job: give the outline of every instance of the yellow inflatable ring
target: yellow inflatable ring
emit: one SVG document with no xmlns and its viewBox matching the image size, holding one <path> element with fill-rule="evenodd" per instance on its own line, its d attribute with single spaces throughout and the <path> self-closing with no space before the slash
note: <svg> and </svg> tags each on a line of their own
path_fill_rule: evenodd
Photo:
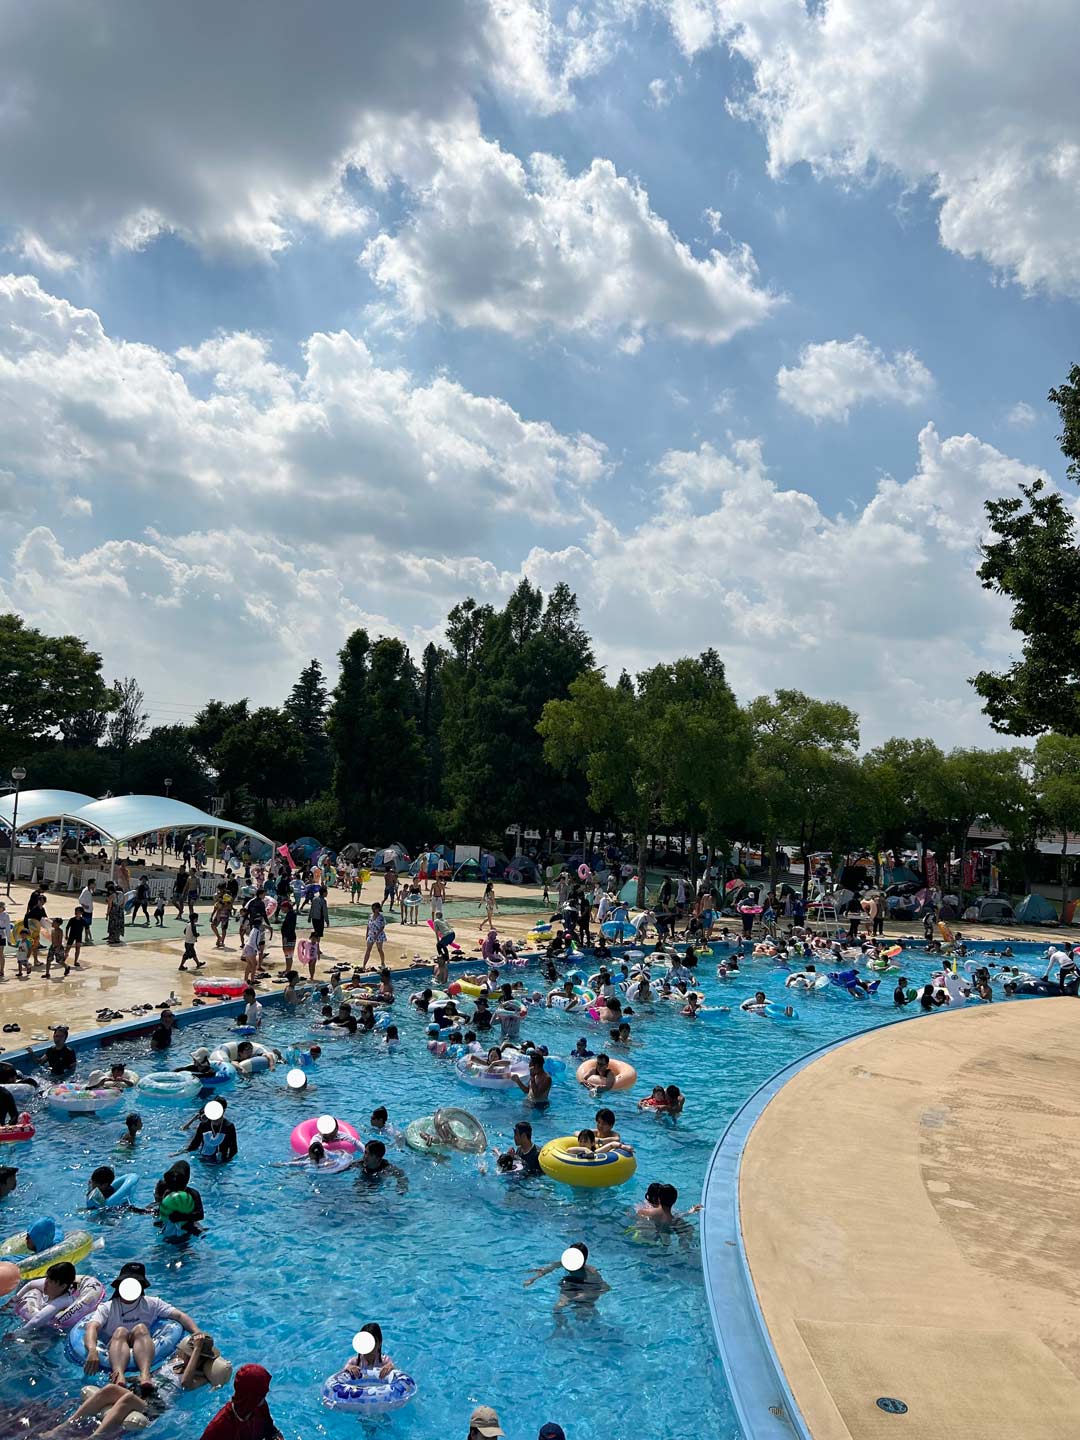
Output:
<svg viewBox="0 0 1080 1440">
<path fill-rule="evenodd" d="M 576 1136 L 565 1136 L 548 1141 L 540 1150 L 539 1163 L 544 1173 L 554 1180 L 577 1188 L 603 1188 L 620 1185 L 632 1178 L 636 1171 L 636 1158 L 631 1154 L 619 1149 L 599 1153 L 591 1158 L 572 1155 L 567 1152 L 577 1146 Z"/>
<path fill-rule="evenodd" d="M 24 1281 L 43 1277 L 51 1265 L 65 1260 L 76 1264 L 90 1254 L 93 1247 L 93 1239 L 88 1232 L 77 1230 L 64 1235 L 59 1241 L 39 1252 L 32 1252 L 27 1248 L 25 1232 L 10 1236 L 0 1246 L 0 1259 L 12 1261 L 17 1265 Z"/>
</svg>

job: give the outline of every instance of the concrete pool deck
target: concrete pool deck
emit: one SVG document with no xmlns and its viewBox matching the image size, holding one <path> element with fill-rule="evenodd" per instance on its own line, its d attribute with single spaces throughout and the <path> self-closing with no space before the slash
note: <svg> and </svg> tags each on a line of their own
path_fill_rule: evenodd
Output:
<svg viewBox="0 0 1080 1440">
<path fill-rule="evenodd" d="M 831 1049 L 796 1072 L 768 1101 L 744 1143 L 738 1170 L 738 1215 L 746 1268 L 794 1410 L 788 1433 L 823 1440 L 1074 1440 L 1080 1432 L 1080 1010 L 1074 1000 L 1054 998 L 947 1013 L 872 1031 Z M 900 1400 L 909 1408 L 902 1415 L 877 1407 L 878 1397 Z M 714 1293 L 721 1329 L 725 1296 Z"/>
</svg>

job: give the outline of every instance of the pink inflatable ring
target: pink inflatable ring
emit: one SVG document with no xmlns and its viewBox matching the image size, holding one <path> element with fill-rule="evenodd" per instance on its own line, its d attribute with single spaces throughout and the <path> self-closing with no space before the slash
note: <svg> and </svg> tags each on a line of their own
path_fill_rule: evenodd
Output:
<svg viewBox="0 0 1080 1440">
<path fill-rule="evenodd" d="M 359 1135 L 349 1123 L 341 1120 L 337 1121 L 338 1137 L 330 1140 L 323 1139 L 318 1130 L 318 1117 L 311 1117 L 296 1126 L 291 1133 L 290 1142 L 292 1150 L 299 1155 L 306 1155 L 312 1141 L 320 1140 L 328 1151 L 340 1150 L 353 1152 L 362 1147 Z"/>
</svg>

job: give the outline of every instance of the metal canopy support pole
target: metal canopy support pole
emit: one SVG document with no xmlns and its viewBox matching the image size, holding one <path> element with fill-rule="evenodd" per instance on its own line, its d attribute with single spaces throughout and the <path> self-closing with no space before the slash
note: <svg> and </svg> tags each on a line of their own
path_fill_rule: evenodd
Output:
<svg viewBox="0 0 1080 1440">
<path fill-rule="evenodd" d="M 113 842 L 111 863 L 110 868 L 110 882 L 114 881 L 117 859 L 119 842 L 115 840 Z"/>
<path fill-rule="evenodd" d="M 218 855 L 220 840 L 220 831 L 218 827 L 214 827 L 214 850 L 212 858 L 211 874 L 216 877 L 216 863 Z"/>
<path fill-rule="evenodd" d="M 61 815 L 59 833 L 57 845 L 57 855 L 54 869 L 53 882 L 54 887 L 58 885 L 59 881 L 60 866 L 62 859 L 62 851 L 65 816 Z"/>
</svg>

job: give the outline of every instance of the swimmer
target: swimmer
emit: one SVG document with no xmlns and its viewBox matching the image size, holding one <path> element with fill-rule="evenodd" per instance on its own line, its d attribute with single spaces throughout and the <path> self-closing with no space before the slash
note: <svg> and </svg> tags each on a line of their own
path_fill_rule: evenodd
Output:
<svg viewBox="0 0 1080 1440">
<path fill-rule="evenodd" d="M 512 1148 L 505 1152 L 494 1151 L 497 1158 L 497 1166 L 500 1171 L 511 1171 L 518 1172 L 530 1177 L 537 1177 L 543 1174 L 539 1161 L 539 1150 L 535 1143 L 531 1124 L 527 1121 L 519 1121 L 515 1124 L 513 1133 L 514 1143 Z"/>
<path fill-rule="evenodd" d="M 610 1058 L 606 1053 L 600 1052 L 595 1058 L 592 1070 L 584 1078 L 583 1082 L 590 1090 L 599 1091 L 611 1090 L 614 1086 L 616 1081 L 616 1075 L 610 1068 Z"/>
<path fill-rule="evenodd" d="M 535 1105 L 547 1105 L 552 1085 L 552 1076 L 545 1070 L 545 1057 L 540 1051 L 534 1050 L 529 1054 L 529 1069 L 527 1081 L 516 1075 L 511 1076 L 515 1084 L 525 1095 L 528 1103 Z"/>
<path fill-rule="evenodd" d="M 385 1158 L 386 1147 L 383 1141 L 374 1138 L 366 1143 L 359 1163 L 354 1166 L 354 1173 L 357 1179 L 371 1185 L 379 1183 L 385 1178 L 392 1178 L 396 1181 L 399 1195 L 408 1192 L 408 1182 L 404 1172 Z"/>
<path fill-rule="evenodd" d="M 703 1206 L 699 1203 L 694 1205 L 684 1212 L 677 1214 L 673 1209 L 678 1197 L 678 1191 L 673 1185 L 653 1182 L 647 1189 L 643 1203 L 636 1207 L 636 1212 L 641 1218 L 648 1219 L 659 1227 L 674 1229 L 684 1217 L 700 1212 Z"/>
<path fill-rule="evenodd" d="M 688 997 L 687 1003 L 680 1012 L 683 1017 L 688 1018 L 696 1018 L 700 1012 L 700 1007 L 697 992 L 691 992 Z"/>
<path fill-rule="evenodd" d="M 118 1379 L 124 1375 L 132 1359 L 137 1369 L 140 1396 L 145 1399 L 154 1393 L 151 1372 L 155 1356 L 155 1344 L 149 1328 L 158 1319 L 176 1320 L 190 1335 L 201 1333 L 189 1315 L 157 1297 L 149 1295 L 145 1266 L 139 1262 L 128 1262 L 122 1265 L 113 1287 L 113 1297 L 102 1302 L 87 1320 L 84 1335 L 86 1358 L 84 1369 L 88 1375 L 95 1375 L 100 1365 L 99 1339 L 107 1342 L 111 1374 Z M 131 1287 L 133 1299 L 126 1298 L 128 1280 L 135 1282 Z"/>
<path fill-rule="evenodd" d="M 136 1082 L 127 1071 L 123 1061 L 111 1063 L 108 1072 L 96 1071 L 91 1072 L 87 1082 L 91 1087 L 98 1087 L 117 1090 L 125 1090 L 134 1086 Z"/>
<path fill-rule="evenodd" d="M 614 1112 L 608 1108 L 601 1108 L 596 1112 L 595 1121 L 595 1134 L 597 1143 L 613 1142 L 629 1154 L 633 1153 L 632 1147 L 624 1142 L 614 1127 L 616 1118 Z"/>
<path fill-rule="evenodd" d="M 203 1046 L 191 1052 L 191 1064 L 183 1066 L 175 1067 L 176 1073 L 190 1073 L 197 1078 L 212 1076 L 216 1073 L 216 1067 L 210 1060 L 210 1051 Z"/>
<path fill-rule="evenodd" d="M 409 999 L 409 1003 L 421 1013 L 426 1014 L 429 1006 L 433 998 L 434 992 L 429 986 L 422 991 L 413 993 Z"/>
<path fill-rule="evenodd" d="M 549 993 L 546 1003 L 549 1009 L 556 998 L 563 999 L 567 1002 L 559 1007 L 567 1011 L 573 1011 L 579 1007 L 580 997 L 575 993 L 574 982 L 566 979 L 560 990 L 554 990 Z"/>
<path fill-rule="evenodd" d="M 587 1038 L 583 1036 L 578 1038 L 574 1048 L 571 1053 L 571 1059 L 584 1059 L 593 1058 L 594 1054 L 588 1047 Z"/>
<path fill-rule="evenodd" d="M 361 1327 L 360 1333 L 370 1335 L 375 1342 L 375 1348 L 362 1356 L 354 1353 L 342 1368 L 342 1373 L 358 1378 L 376 1372 L 380 1379 L 385 1379 L 394 1371 L 395 1367 L 393 1360 L 383 1352 L 383 1338 L 381 1328 L 377 1323 L 371 1322 Z"/>
<path fill-rule="evenodd" d="M 205 1218 L 200 1192 L 190 1185 L 190 1165 L 185 1161 L 178 1161 L 169 1168 L 155 1185 L 154 1198 L 155 1207 L 160 1206 L 166 1195 L 184 1192 L 192 1199 L 192 1210 L 185 1214 L 175 1214 L 167 1220 L 158 1219 L 154 1224 L 165 1231 L 164 1238 L 178 1241 L 203 1234 L 199 1222 Z"/>
<path fill-rule="evenodd" d="M 593 1307 L 600 1297 L 611 1289 L 594 1266 L 588 1264 L 588 1247 L 580 1242 L 565 1251 L 563 1259 L 532 1271 L 523 1283 L 526 1288 L 561 1268 L 564 1272 L 560 1280 L 560 1293 L 555 1305 L 556 1316 L 568 1306 L 573 1305 Z M 567 1259 L 576 1266 L 572 1270 L 565 1264 Z"/>
<path fill-rule="evenodd" d="M 143 1126 L 141 1116 L 133 1112 L 126 1116 L 123 1129 L 116 1142 L 117 1148 L 135 1148 Z"/>
<path fill-rule="evenodd" d="M 590 1159 L 617 1149 L 621 1150 L 626 1148 L 618 1138 L 601 1139 L 593 1129 L 585 1128 L 577 1133 L 575 1145 L 566 1147 L 566 1153 L 581 1158 Z"/>
<path fill-rule="evenodd" d="M 666 1111 L 668 1107 L 666 1094 L 663 1086 L 657 1085 L 652 1088 L 650 1096 L 639 1100 L 637 1106 L 638 1110 Z"/>
<path fill-rule="evenodd" d="M 902 975 L 898 977 L 896 986 L 894 990 L 893 999 L 894 1006 L 898 1008 L 902 1008 L 910 1002 L 907 994 L 908 984 L 907 977 Z"/>
<path fill-rule="evenodd" d="M 244 1013 L 243 1024 L 258 1030 L 262 1025 L 263 1007 L 257 998 L 255 989 L 250 985 L 243 991 Z"/>
<path fill-rule="evenodd" d="M 618 1044 L 624 1046 L 629 1046 L 632 1042 L 630 1025 L 625 1020 L 616 1027 L 613 1027 L 609 1032 L 609 1036 L 613 1044 Z"/>
</svg>

